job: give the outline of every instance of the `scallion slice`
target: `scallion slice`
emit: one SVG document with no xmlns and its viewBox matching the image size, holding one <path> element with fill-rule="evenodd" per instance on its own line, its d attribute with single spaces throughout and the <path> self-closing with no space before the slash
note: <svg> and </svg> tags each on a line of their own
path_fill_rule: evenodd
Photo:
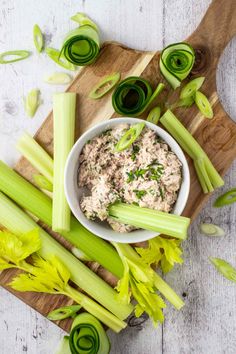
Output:
<svg viewBox="0 0 236 354">
<path fill-rule="evenodd" d="M 98 29 L 96 25 L 88 18 L 83 14 L 79 13 L 72 17 L 72 19 L 80 24 L 80 27 L 77 28 L 68 33 L 65 39 L 62 47 L 61 52 L 68 61 L 73 64 L 79 66 L 83 66 L 88 65 L 94 62 L 99 54 L 100 48 L 100 42 L 99 38 Z"/>
<path fill-rule="evenodd" d="M 7 64 L 15 62 L 26 59 L 26 58 L 30 56 L 31 53 L 29 51 L 23 50 L 15 50 L 13 51 L 7 51 L 3 53 L 0 54 L 0 64 Z M 11 57 L 8 59 L 4 59 L 7 57 Z M 11 58 L 12 56 L 12 59 L 10 59 Z"/>
<path fill-rule="evenodd" d="M 62 320 L 67 318 L 74 317 L 79 310 L 81 309 L 81 305 L 70 305 L 72 306 L 67 306 L 56 309 L 50 312 L 47 316 L 48 319 L 53 321 Z"/>
<path fill-rule="evenodd" d="M 51 84 L 60 85 L 62 85 L 69 84 L 72 80 L 71 76 L 69 74 L 61 72 L 57 72 L 52 74 L 44 76 L 44 82 Z"/>
<path fill-rule="evenodd" d="M 195 55 L 194 50 L 189 44 L 185 43 L 175 43 L 177 44 L 172 44 L 167 47 L 162 51 L 160 59 L 160 69 L 162 74 L 172 87 L 174 89 L 180 86 L 182 80 L 183 80 L 188 76 L 191 71 L 194 64 L 195 59 Z"/>
<path fill-rule="evenodd" d="M 46 190 L 52 192 L 53 190 L 53 186 L 51 182 L 47 180 L 48 179 L 44 176 L 39 174 L 34 174 L 33 177 L 33 179 L 36 185 L 41 189 Z"/>
<path fill-rule="evenodd" d="M 229 205 L 236 202 L 236 188 L 233 188 L 222 195 L 218 197 L 214 203 L 214 207 L 222 207 L 228 205 Z"/>
<path fill-rule="evenodd" d="M 200 88 L 204 82 L 205 78 L 206 77 L 200 77 L 196 78 L 187 83 L 182 89 L 180 93 L 180 99 L 185 99 L 189 97 L 194 96 L 195 94 Z"/>
<path fill-rule="evenodd" d="M 108 354 L 110 350 L 110 343 L 107 335 L 104 329 L 99 321 L 93 316 L 87 313 L 80 313 L 75 319 L 72 324 L 72 327 L 69 339 L 69 344 L 71 353 L 86 354 Z"/>
<path fill-rule="evenodd" d="M 223 236 L 225 235 L 225 231 L 220 227 L 216 225 L 208 223 L 202 223 L 199 225 L 199 229 L 201 233 L 207 236 Z"/>
<path fill-rule="evenodd" d="M 146 120 L 154 124 L 158 124 L 159 119 L 161 114 L 161 109 L 158 105 L 157 107 L 155 107 L 150 111 Z"/>
<path fill-rule="evenodd" d="M 138 123 L 134 125 L 121 137 L 121 138 L 118 142 L 115 147 L 115 151 L 119 152 L 124 150 L 131 146 L 134 142 L 140 135 L 142 131 L 145 126 L 145 123 Z"/>
<path fill-rule="evenodd" d="M 64 56 L 63 53 L 59 53 L 61 52 L 53 48 L 49 47 L 48 46 L 45 50 L 46 54 L 56 63 L 62 67 L 68 70 L 75 71 L 76 69 L 75 65 L 74 65 L 67 60 Z"/>
<path fill-rule="evenodd" d="M 133 76 L 134 77 L 129 77 L 120 82 L 113 94 L 112 98 L 112 102 L 114 110 L 118 113 L 122 115 L 131 116 L 138 116 L 142 114 L 159 94 L 161 93 L 164 88 L 164 84 L 160 83 L 157 87 L 153 93 L 153 91 L 149 82 L 144 79 L 139 77 Z"/>
<path fill-rule="evenodd" d="M 218 258 L 211 257 L 209 258 L 211 262 L 215 267 L 218 271 L 220 273 L 226 278 L 231 281 L 236 282 L 236 269 L 229 264 L 229 263 L 222 259 Z"/>
<path fill-rule="evenodd" d="M 206 96 L 201 92 L 199 91 L 197 91 L 194 96 L 195 102 L 197 106 L 200 111 L 204 116 L 205 117 L 210 119 L 213 118 L 213 111 L 210 103 Z"/>
<path fill-rule="evenodd" d="M 42 33 L 40 27 L 36 24 L 35 23 L 33 30 L 33 36 L 34 44 L 36 48 L 39 53 L 42 51 L 44 44 L 43 34 Z"/>
<path fill-rule="evenodd" d="M 24 106 L 26 114 L 31 118 L 34 117 L 35 114 L 39 106 L 40 102 L 39 95 L 40 95 L 40 91 L 37 89 L 32 89 L 24 99 Z"/>
<path fill-rule="evenodd" d="M 112 74 L 105 77 L 93 88 L 89 94 L 89 97 L 93 99 L 98 99 L 102 97 L 108 93 L 118 82 L 120 79 L 120 73 L 118 72 L 116 72 Z"/>
</svg>

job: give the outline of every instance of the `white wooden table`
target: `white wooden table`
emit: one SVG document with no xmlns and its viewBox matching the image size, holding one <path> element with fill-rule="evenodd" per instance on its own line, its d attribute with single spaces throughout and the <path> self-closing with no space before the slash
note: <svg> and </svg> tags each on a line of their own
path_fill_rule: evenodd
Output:
<svg viewBox="0 0 236 354">
<path fill-rule="evenodd" d="M 154 353 L 177 354 L 236 354 L 236 285 L 222 278 L 208 261 L 209 256 L 223 257 L 236 266 L 236 205 L 223 209 L 217 210 L 211 207 L 216 193 L 192 226 L 190 236 L 184 244 L 184 253 L 185 263 L 167 276 L 167 280 L 176 291 L 185 296 L 186 305 L 180 313 L 169 306 L 167 310 L 165 324 L 154 330 L 151 324 L 146 322 L 142 330 L 129 328 L 119 335 L 110 333 L 113 354 L 141 354 Z M 117 40 L 131 47 L 146 50 L 157 50 L 172 42 L 180 41 L 194 30 L 209 5 L 210 0 L 64 0 L 0 0 L 0 52 L 13 49 L 29 49 L 34 51 L 32 40 L 32 27 L 37 22 L 46 34 L 47 45 L 59 47 L 63 36 L 73 25 L 68 18 L 79 11 L 83 11 L 92 17 L 100 26 L 104 40 Z M 63 90 L 63 87 L 52 87 L 42 82 L 44 74 L 60 70 L 44 54 L 40 55 L 34 53 L 28 60 L 0 67 L 0 158 L 13 165 L 19 157 L 15 149 L 15 142 L 25 129 L 33 134 L 40 125 L 51 108 L 52 93 L 56 90 Z M 52 354 L 64 332 L 4 290 L 0 288 L 0 354 Z M 236 121 L 236 37 L 225 50 L 218 69 L 218 92 L 226 110 Z M 26 118 L 23 109 L 22 98 L 31 88 L 41 88 L 43 102 L 33 120 Z M 200 235 L 198 231 L 199 221 L 212 221 L 224 227 L 227 234 L 224 238 L 212 239 Z M 225 178 L 226 185 L 220 192 L 236 185 L 236 162 Z"/>
</svg>

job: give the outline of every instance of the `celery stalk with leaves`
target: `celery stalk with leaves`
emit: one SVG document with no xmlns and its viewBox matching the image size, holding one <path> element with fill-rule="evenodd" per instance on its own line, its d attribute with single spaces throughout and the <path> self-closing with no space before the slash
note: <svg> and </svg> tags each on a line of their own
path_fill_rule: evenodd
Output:
<svg viewBox="0 0 236 354">
<path fill-rule="evenodd" d="M 41 246 L 41 242 L 38 229 L 35 229 L 27 233 L 17 236 L 7 231 L 0 231 L 0 270 L 4 270 L 10 268 L 17 268 L 25 272 L 16 276 L 9 284 L 13 289 L 22 292 L 28 291 L 39 292 L 44 292 L 50 294 L 64 295 L 69 297 L 82 306 L 87 311 L 95 316 L 102 322 L 116 332 L 117 332 L 126 327 L 126 323 L 115 316 L 84 294 L 70 286 L 68 281 L 72 278 L 70 272 L 60 259 L 54 255 L 51 256 L 46 259 L 42 258 L 37 252 L 40 251 Z M 30 256 L 33 264 L 27 263 L 26 258 Z"/>
</svg>

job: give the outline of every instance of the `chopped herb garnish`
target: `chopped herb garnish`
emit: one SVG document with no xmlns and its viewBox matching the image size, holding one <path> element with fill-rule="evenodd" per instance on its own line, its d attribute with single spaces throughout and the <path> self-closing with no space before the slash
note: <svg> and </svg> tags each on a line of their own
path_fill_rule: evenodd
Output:
<svg viewBox="0 0 236 354">
<path fill-rule="evenodd" d="M 102 136 L 110 135 L 111 129 L 109 129 L 101 133 L 101 137 Z"/>
<path fill-rule="evenodd" d="M 140 149 L 139 146 L 135 145 L 133 145 L 133 151 L 131 157 L 131 158 L 133 162 L 136 158 L 136 156 Z"/>
<path fill-rule="evenodd" d="M 144 190 L 135 190 L 137 189 L 133 190 L 133 191 L 136 195 L 138 199 L 140 199 L 145 195 L 148 193 Z"/>
<path fill-rule="evenodd" d="M 159 189 L 160 196 L 163 202 L 164 198 L 164 191 L 160 186 Z"/>
<path fill-rule="evenodd" d="M 149 170 L 145 169 L 139 169 L 134 172 L 134 173 L 136 177 L 137 178 L 141 176 L 143 177 L 143 175 Z"/>
<path fill-rule="evenodd" d="M 140 205 L 136 202 L 132 202 L 133 205 L 138 206 Z"/>
<path fill-rule="evenodd" d="M 126 172 L 127 176 L 128 176 L 127 183 L 129 183 L 135 179 L 134 173 L 132 172 Z"/>
</svg>

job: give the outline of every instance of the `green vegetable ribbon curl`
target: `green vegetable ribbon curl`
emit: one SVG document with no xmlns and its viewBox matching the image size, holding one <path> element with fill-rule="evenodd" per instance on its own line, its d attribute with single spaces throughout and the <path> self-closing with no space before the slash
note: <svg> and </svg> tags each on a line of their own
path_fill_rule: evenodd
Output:
<svg viewBox="0 0 236 354">
<path fill-rule="evenodd" d="M 108 354 L 110 350 L 110 343 L 106 333 L 104 329 L 100 323 L 96 318 L 91 315 L 87 313 L 80 313 L 75 319 L 73 323 L 69 339 L 69 343 L 70 349 L 72 354 Z"/>
<path fill-rule="evenodd" d="M 112 99 L 113 108 L 118 114 L 128 116 L 138 116 L 142 114 L 153 101 L 162 91 L 164 88 L 164 84 L 160 83 L 157 87 L 154 92 L 149 82 L 145 79 L 136 76 L 132 76 L 127 78 L 120 82 L 113 94 Z"/>
<path fill-rule="evenodd" d="M 90 64 L 94 62 L 97 57 L 99 53 L 100 47 L 100 43 L 97 25 L 91 21 L 87 16 L 81 13 L 79 13 L 74 16 L 71 19 L 79 23 L 79 27 L 73 30 L 68 33 L 65 39 L 61 50 L 61 54 L 71 63 L 78 66 L 85 66 Z"/>
<path fill-rule="evenodd" d="M 191 71 L 194 64 L 195 59 L 195 55 L 194 50 L 189 44 L 185 43 L 178 43 L 167 46 L 162 52 L 160 59 L 160 69 L 162 74 L 172 87 L 174 89 L 180 86 L 182 80 L 183 80 L 188 76 Z"/>
</svg>

